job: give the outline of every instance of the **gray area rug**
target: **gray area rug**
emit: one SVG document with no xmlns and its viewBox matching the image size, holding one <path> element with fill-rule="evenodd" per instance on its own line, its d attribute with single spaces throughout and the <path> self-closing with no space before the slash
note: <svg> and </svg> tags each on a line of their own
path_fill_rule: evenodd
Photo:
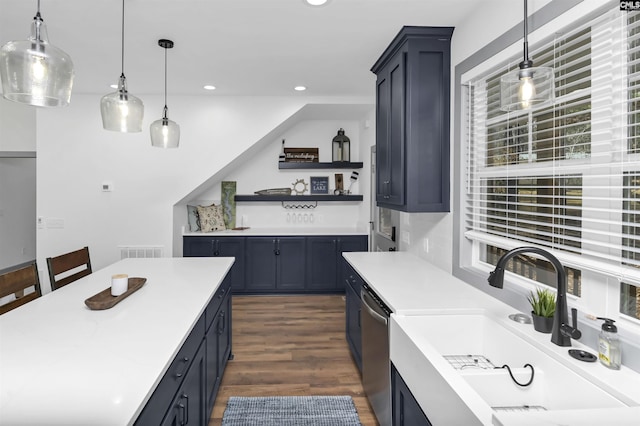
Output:
<svg viewBox="0 0 640 426">
<path fill-rule="evenodd" d="M 362 426 L 351 396 L 295 396 L 273 397 L 232 397 L 229 400 L 223 416 L 222 426 L 337 426 Z"/>
</svg>

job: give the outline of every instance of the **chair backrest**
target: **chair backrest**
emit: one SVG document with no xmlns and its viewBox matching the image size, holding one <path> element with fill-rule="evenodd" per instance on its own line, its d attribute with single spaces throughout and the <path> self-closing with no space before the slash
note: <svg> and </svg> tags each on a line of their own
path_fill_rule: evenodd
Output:
<svg viewBox="0 0 640 426">
<path fill-rule="evenodd" d="M 42 295 L 36 262 L 33 261 L 26 264 L 22 264 L 17 266 L 0 271 L 0 299 L 11 295 L 15 295 L 15 300 L 12 300 L 0 306 L 0 314 L 3 314 L 24 304 L 41 296 Z M 25 294 L 25 290 L 33 287 L 33 292 Z"/>
<path fill-rule="evenodd" d="M 55 257 L 47 258 L 48 271 L 52 290 L 56 290 L 68 284 L 92 273 L 91 265 L 88 246 L 81 249 Z M 58 279 L 55 278 L 61 274 L 80 267 L 84 267 L 78 271 Z"/>
</svg>

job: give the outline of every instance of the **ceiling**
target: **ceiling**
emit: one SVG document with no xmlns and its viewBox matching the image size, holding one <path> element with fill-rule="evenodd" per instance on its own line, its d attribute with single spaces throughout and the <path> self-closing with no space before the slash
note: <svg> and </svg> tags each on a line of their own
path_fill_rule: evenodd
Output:
<svg viewBox="0 0 640 426">
<path fill-rule="evenodd" d="M 369 69 L 403 25 L 457 26 L 490 0 L 330 0 L 325 6 L 313 7 L 299 0 L 125 0 L 125 74 L 132 94 L 162 94 L 164 90 L 164 50 L 156 43 L 161 37 L 173 40 L 176 46 L 168 52 L 168 94 L 207 95 L 293 96 L 295 85 L 307 86 L 306 96 L 372 96 L 374 77 Z M 74 93 L 105 94 L 112 91 L 108 85 L 116 83 L 121 71 L 121 0 L 42 0 L 40 10 L 48 30 L 50 43 L 66 51 L 72 58 L 75 68 Z M 26 39 L 37 7 L 37 0 L 0 0 L 0 45 L 12 40 Z M 206 84 L 216 85 L 217 89 L 208 93 L 202 88 Z"/>
</svg>

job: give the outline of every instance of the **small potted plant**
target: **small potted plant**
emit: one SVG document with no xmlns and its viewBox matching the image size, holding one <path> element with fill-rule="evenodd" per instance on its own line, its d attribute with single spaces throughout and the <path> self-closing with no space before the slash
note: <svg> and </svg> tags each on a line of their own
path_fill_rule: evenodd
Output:
<svg viewBox="0 0 640 426">
<path fill-rule="evenodd" d="M 556 304 L 556 298 L 555 293 L 545 288 L 538 288 L 534 294 L 533 290 L 528 297 L 528 301 L 530 302 L 532 309 L 532 314 L 534 329 L 537 331 L 544 333 L 551 333 L 553 324 L 553 320 Z"/>
</svg>

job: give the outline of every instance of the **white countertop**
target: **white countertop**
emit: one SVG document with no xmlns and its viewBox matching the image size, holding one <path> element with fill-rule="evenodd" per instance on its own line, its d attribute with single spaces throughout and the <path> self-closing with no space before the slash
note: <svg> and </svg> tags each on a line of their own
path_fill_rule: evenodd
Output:
<svg viewBox="0 0 640 426">
<path fill-rule="evenodd" d="M 292 227 L 256 228 L 250 227 L 244 230 L 230 230 L 210 232 L 185 232 L 182 236 L 217 236 L 221 237 L 225 236 L 293 236 L 298 235 L 302 236 L 323 235 L 367 235 L 369 231 L 353 227 L 335 227 L 291 226 Z"/>
<path fill-rule="evenodd" d="M 7 313 L 0 317 L 0 425 L 126 425 L 134 422 L 233 263 L 233 258 L 163 258 L 159 259 L 128 259 L 118 262 Z M 143 287 L 110 309 L 98 311 L 91 310 L 83 303 L 86 299 L 110 286 L 110 277 L 117 273 L 125 273 L 132 277 L 143 277 L 148 279 Z"/>
<path fill-rule="evenodd" d="M 566 349 L 552 344 L 548 334 L 536 333 L 531 325 L 521 325 L 505 318 L 516 310 L 414 255 L 404 252 L 354 252 L 342 254 L 365 281 L 392 310 L 390 333 L 390 357 L 428 417 L 428 406 L 444 407 L 453 400 L 464 401 L 469 411 L 460 415 L 467 416 L 464 424 L 506 425 L 543 424 L 584 425 L 607 424 L 636 425 L 640 414 L 640 374 L 623 366 L 620 371 L 609 370 L 598 363 L 588 363 L 577 361 L 569 356 Z M 457 312 L 487 312 L 498 318 L 504 319 L 504 325 L 512 329 L 518 335 L 578 374 L 632 407 L 628 408 L 552 411 L 536 413 L 517 413 L 495 412 L 475 393 L 429 344 L 422 330 L 416 328 L 415 322 L 409 321 L 411 316 Z M 451 394 L 439 391 L 437 383 L 440 379 L 456 391 Z M 425 365 L 422 358 L 430 358 L 434 366 L 433 371 L 419 370 Z M 572 341 L 573 348 L 594 351 L 579 342 Z M 421 348 L 421 352 L 408 350 L 408 346 Z"/>
</svg>

